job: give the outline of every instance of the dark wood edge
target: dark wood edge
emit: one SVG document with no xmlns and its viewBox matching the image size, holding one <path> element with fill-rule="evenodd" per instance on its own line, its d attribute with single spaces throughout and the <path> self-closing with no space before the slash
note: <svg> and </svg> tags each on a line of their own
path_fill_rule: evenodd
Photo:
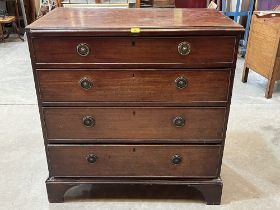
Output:
<svg viewBox="0 0 280 210">
<path fill-rule="evenodd" d="M 171 144 L 167 144 L 163 146 L 168 147 L 180 146 L 184 147 L 203 147 L 201 146 L 208 147 L 221 147 L 221 145 L 219 144 L 189 144 L 187 145 L 182 143 L 180 144 L 175 145 Z M 46 146 L 51 147 L 63 146 L 66 147 L 77 147 L 75 146 L 84 147 L 88 147 L 89 145 L 87 144 L 78 144 L 80 145 L 72 144 L 49 144 Z M 118 147 L 130 147 L 135 144 L 117 144 L 111 143 L 113 144 L 100 144 L 97 146 L 102 147 L 100 146 L 105 147 L 109 146 Z M 154 147 L 158 147 L 162 145 L 163 144 L 145 144 L 141 144 L 141 146 Z M 96 145 L 90 145 L 94 147 Z"/>
<path fill-rule="evenodd" d="M 125 175 L 117 176 L 102 176 L 104 175 L 96 176 L 56 176 L 52 174 L 50 174 L 50 177 L 54 178 L 65 179 L 106 179 L 120 179 L 124 180 L 127 179 L 131 180 L 138 179 L 148 180 L 149 179 L 154 180 L 158 179 L 159 180 L 165 179 L 166 180 L 177 180 L 175 179 L 181 180 L 185 180 L 185 181 L 198 179 L 203 180 L 207 180 L 216 179 L 217 177 L 216 175 L 210 176 L 169 176 L 132 176 L 123 176 Z"/>
<path fill-rule="evenodd" d="M 46 157 L 48 165 L 48 170 L 50 173 L 50 163 L 48 150 L 47 143 L 47 133 L 44 119 L 43 112 L 42 102 L 41 99 L 40 88 L 37 77 L 37 73 L 35 65 L 35 63 L 34 63 L 36 59 L 35 57 L 35 53 L 32 40 L 31 39 L 29 32 L 27 32 L 27 39 L 28 43 L 31 62 L 33 73 L 33 77 L 35 86 L 36 94 L 38 105 L 39 112 L 40 116 L 41 126 L 42 131 L 44 140 L 45 152 Z"/>
<path fill-rule="evenodd" d="M 86 107 L 84 106 L 93 107 L 108 107 L 117 106 L 115 107 L 121 106 L 125 108 L 128 107 L 133 107 L 133 108 L 141 106 L 150 107 L 157 107 L 161 105 L 163 105 L 163 107 L 173 107 L 175 106 L 180 108 L 184 107 L 188 107 L 192 108 L 199 107 L 199 108 L 207 106 L 208 107 L 223 107 L 227 106 L 227 102 L 225 101 L 216 102 L 216 101 L 211 102 L 211 101 L 204 102 L 204 101 L 199 102 L 183 103 L 175 103 L 155 102 L 117 102 L 111 101 L 113 102 L 42 102 L 42 106 L 47 107 L 73 107 Z"/>
<path fill-rule="evenodd" d="M 35 70 L 38 71 L 103 71 L 101 72 L 106 71 L 174 71 L 174 69 L 170 69 L 162 68 L 163 69 L 157 68 L 148 68 L 142 69 L 144 68 L 132 69 L 125 68 L 113 69 L 106 68 L 104 69 L 83 69 L 79 68 L 75 69 L 62 69 L 58 68 L 54 69 L 40 68 Z M 176 71 L 187 71 L 185 72 L 192 71 L 227 71 L 231 71 L 231 68 L 201 68 L 197 69 L 185 68 L 177 68 Z"/>
<path fill-rule="evenodd" d="M 34 65 L 36 69 L 70 69 L 90 69 L 88 68 L 97 69 L 104 69 L 109 68 L 113 70 L 114 69 L 129 69 L 150 68 L 154 68 L 156 67 L 162 69 L 160 70 L 169 69 L 183 69 L 181 68 L 188 69 L 197 69 L 206 68 L 210 69 L 219 68 L 232 68 L 234 64 L 233 65 L 233 61 L 231 62 L 207 63 L 205 64 L 199 63 L 201 64 L 175 63 L 36 63 L 35 61 Z"/>
<path fill-rule="evenodd" d="M 223 28 L 218 29 L 216 28 L 202 28 L 204 29 L 193 27 L 189 27 L 188 29 L 178 28 L 171 28 L 163 30 L 161 29 L 145 29 L 141 28 L 141 33 L 135 34 L 130 32 L 130 29 L 126 28 L 127 29 L 115 29 L 117 30 L 111 29 L 79 29 L 75 30 L 65 29 L 27 29 L 28 32 L 33 36 L 47 37 L 48 36 L 88 36 L 92 37 L 96 36 L 113 37 L 123 36 L 134 37 L 147 37 L 164 36 L 168 37 L 169 36 L 185 36 L 189 35 L 210 36 L 235 36 L 244 33 L 244 29 L 240 28 L 233 29 Z"/>
<path fill-rule="evenodd" d="M 141 106 L 137 106 L 132 108 L 142 109 L 147 109 L 151 108 L 164 109 L 168 108 L 171 109 L 179 109 L 177 108 L 183 109 L 181 108 L 190 109 L 224 109 L 226 112 L 227 108 L 228 107 L 215 107 L 217 106 L 210 107 L 206 106 L 208 107 L 203 106 L 199 107 L 191 107 L 187 106 L 181 107 L 174 107 L 156 106 L 144 106 L 146 107 Z M 131 108 L 130 106 L 113 107 L 113 106 L 108 107 L 98 106 L 99 107 L 94 107 L 94 108 L 111 109 L 122 109 Z M 72 109 L 75 107 L 43 107 L 43 109 L 53 109 L 51 108 L 58 109 Z M 76 107 L 79 108 L 91 108 L 93 107 L 82 106 L 84 107 Z"/>
<path fill-rule="evenodd" d="M 64 195 L 66 191 L 75 186 L 82 184 L 103 184 L 101 185 L 108 184 L 131 184 L 136 185 L 134 184 L 147 185 L 185 185 L 186 187 L 190 187 L 200 191 L 205 200 L 208 205 L 219 205 L 221 201 L 222 189 L 223 185 L 222 181 L 219 177 L 214 179 L 182 179 L 178 178 L 174 179 L 165 179 L 167 178 L 159 179 L 154 179 L 148 178 L 150 179 L 136 178 L 85 178 L 77 177 L 73 178 L 57 177 L 50 177 L 46 180 L 46 184 L 48 193 L 49 202 L 53 203 L 57 203 L 64 202 Z"/>
<path fill-rule="evenodd" d="M 216 183 L 207 184 L 203 184 L 199 185 L 200 184 L 193 185 L 189 185 L 192 187 L 196 189 L 201 192 L 201 193 L 206 201 L 207 205 L 220 205 L 221 201 L 222 192 L 223 184 L 222 180 L 220 179 L 221 180 L 217 180 Z"/>
<path fill-rule="evenodd" d="M 226 111 L 225 120 L 224 130 L 223 137 L 224 141 L 222 143 L 222 147 L 220 157 L 220 161 L 218 174 L 220 175 L 221 171 L 221 168 L 223 156 L 225 143 L 227 128 L 229 116 L 231 103 L 232 94 L 233 88 L 234 80 L 236 65 L 237 58 L 238 56 L 239 42 L 241 38 L 241 33 L 240 35 L 236 37 L 235 49 L 234 54 L 234 65 L 232 68 L 231 72 L 231 76 L 230 83 L 228 89 L 228 102 Z"/>
<path fill-rule="evenodd" d="M 172 139 L 113 139 L 115 140 L 109 139 L 48 139 L 48 143 L 51 144 L 78 144 L 76 145 L 83 144 L 93 144 L 97 145 L 106 143 L 107 144 L 116 144 L 120 145 L 125 144 L 135 144 L 133 145 L 150 144 L 156 145 L 158 144 L 179 145 L 183 143 L 185 144 L 200 145 L 215 145 L 220 144 L 225 140 L 223 139 Z"/>
<path fill-rule="evenodd" d="M 220 177 L 209 179 L 195 178 L 197 179 L 185 178 L 168 179 L 164 178 L 155 178 L 151 179 L 147 177 L 148 178 L 121 178 L 117 177 L 113 178 L 112 177 L 108 178 L 104 177 L 101 178 L 97 177 L 49 177 L 46 181 L 46 183 L 74 183 L 85 184 L 89 183 L 112 184 L 149 184 L 151 183 L 161 185 L 177 185 L 194 184 L 192 185 L 199 184 L 208 184 L 217 183 L 222 184 L 222 180 Z"/>
</svg>

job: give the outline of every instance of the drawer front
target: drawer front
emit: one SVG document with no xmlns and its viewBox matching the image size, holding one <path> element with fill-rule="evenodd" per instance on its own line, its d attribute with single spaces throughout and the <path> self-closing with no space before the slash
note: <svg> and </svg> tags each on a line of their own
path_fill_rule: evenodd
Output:
<svg viewBox="0 0 280 210">
<path fill-rule="evenodd" d="M 44 108 L 43 110 L 48 139 L 55 140 L 88 140 L 99 139 L 101 142 L 105 140 L 115 142 L 124 140 L 135 141 L 140 140 L 149 141 L 155 139 L 159 142 L 165 140 L 175 140 L 179 141 L 185 140 L 206 141 L 222 139 L 223 135 L 225 114 L 226 108 L 143 108 L 139 107 L 131 108 L 123 108 L 119 107 L 111 108 L 84 108 Z"/>
<path fill-rule="evenodd" d="M 125 177 L 208 177 L 216 177 L 219 165 L 219 160 L 221 149 L 220 145 L 201 146 L 195 145 L 136 145 L 86 145 L 82 146 L 66 145 L 48 145 L 48 151 L 50 163 L 50 170 L 51 176 L 89 176 L 116 177 L 120 176 Z"/>
<path fill-rule="evenodd" d="M 218 102 L 227 102 L 228 90 L 230 75 L 230 69 L 223 70 L 54 70 L 43 70 L 37 71 L 41 97 L 43 102 L 138 102 L 181 103 Z"/>
<path fill-rule="evenodd" d="M 54 63 L 61 64 L 65 63 L 80 64 L 86 63 L 97 64 L 111 64 L 115 63 L 122 64 L 127 64 L 131 63 L 140 64 L 155 64 L 159 63 L 164 64 L 192 64 L 201 65 L 220 63 L 232 63 L 234 56 L 235 36 L 197 36 L 195 37 L 190 37 L 168 38 L 160 37 L 156 38 L 122 37 L 118 38 L 102 37 L 98 38 L 94 37 L 40 37 L 33 38 L 33 46 L 37 63 Z"/>
</svg>

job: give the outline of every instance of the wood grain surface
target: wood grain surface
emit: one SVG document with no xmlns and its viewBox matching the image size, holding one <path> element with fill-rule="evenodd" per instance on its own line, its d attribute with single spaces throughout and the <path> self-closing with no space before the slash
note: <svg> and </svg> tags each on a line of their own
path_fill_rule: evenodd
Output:
<svg viewBox="0 0 280 210">
<path fill-rule="evenodd" d="M 39 37 L 33 38 L 33 42 L 36 59 L 36 63 L 40 63 L 42 64 L 49 63 L 64 64 L 62 63 L 75 64 L 83 63 L 86 64 L 100 64 L 104 63 L 113 64 L 130 64 L 134 63 L 143 64 L 151 63 L 156 65 L 158 63 L 169 64 L 167 63 L 178 64 L 184 63 L 188 65 L 195 64 L 202 64 L 204 65 L 216 63 L 232 63 L 234 55 L 233 53 L 236 40 L 234 36 L 228 36 L 198 37 L 187 36 L 185 37 L 174 37 L 170 38 L 166 37 L 149 38 L 145 37 L 116 37 L 112 38 L 100 37 L 65 37 L 62 39 L 59 37 Z M 178 53 L 178 45 L 182 42 L 188 42 L 191 46 L 191 52 L 187 55 L 182 55 Z M 90 52 L 88 56 L 80 56 L 77 52 L 77 46 L 81 43 L 85 43 L 89 46 Z M 224 47 L 216 47 L 221 45 Z"/>
<path fill-rule="evenodd" d="M 66 108 L 44 108 L 44 118 L 48 139 L 67 139 L 70 143 L 72 139 L 84 141 L 94 139 L 105 139 L 120 143 L 122 139 L 134 139 L 133 143 L 138 139 L 148 141 L 151 139 L 157 139 L 159 144 L 162 139 L 174 139 L 174 143 L 183 140 L 193 139 L 205 142 L 212 139 L 219 139 L 223 138 L 224 122 L 226 108 L 179 108 L 175 107 L 171 108 L 159 107 L 155 108 L 141 107 L 137 107 L 131 108 L 127 107 L 89 108 L 84 107 L 78 108 Z M 86 116 L 91 116 L 95 118 L 96 122 L 95 126 L 90 128 L 84 126 L 82 119 Z M 176 116 L 182 116 L 185 120 L 185 125 L 182 127 L 175 127 L 172 122 Z"/>
<path fill-rule="evenodd" d="M 119 69 L 113 70 L 107 69 L 97 70 L 93 69 L 87 70 L 57 70 L 42 70 L 37 72 L 41 96 L 43 102 L 133 102 L 147 102 L 170 103 L 183 103 L 226 102 L 228 95 L 228 89 L 230 77 L 230 69 L 192 70 L 167 70 L 159 69 L 135 70 L 131 69 L 127 70 Z M 175 80 L 182 77 L 187 80 L 187 88 L 179 89 L 176 85 Z M 92 86 L 89 90 L 81 88 L 80 80 L 84 78 L 92 82 Z"/>
<path fill-rule="evenodd" d="M 118 176 L 127 177 L 131 176 L 134 177 L 199 177 L 207 178 L 212 177 L 212 178 L 217 177 L 217 173 L 218 163 L 221 146 L 219 145 L 206 146 L 188 145 L 110 145 L 78 145 L 49 145 L 48 148 L 51 167 L 51 176 L 77 176 L 81 177 L 85 176 L 120 177 Z M 173 155 L 180 155 L 182 158 L 182 162 L 177 165 L 173 164 L 171 161 Z M 89 163 L 86 158 L 91 154 L 97 155 L 97 161 L 94 163 Z"/>
<path fill-rule="evenodd" d="M 41 18 L 27 27 L 28 29 L 37 30 L 43 29 L 44 30 L 102 30 L 112 30 L 119 31 L 123 29 L 130 30 L 131 27 L 140 27 L 143 29 L 174 29 L 185 28 L 189 30 L 221 30 L 242 31 L 243 29 L 240 25 L 236 23 L 216 10 L 202 9 L 159 8 L 147 9 L 117 9 L 119 8 L 111 9 L 104 9 L 72 8 L 57 8 L 50 12 L 45 16 Z"/>
</svg>

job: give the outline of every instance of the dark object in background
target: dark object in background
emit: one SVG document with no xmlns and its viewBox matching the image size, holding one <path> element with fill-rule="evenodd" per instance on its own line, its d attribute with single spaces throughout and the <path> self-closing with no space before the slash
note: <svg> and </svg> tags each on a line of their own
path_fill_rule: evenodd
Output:
<svg viewBox="0 0 280 210">
<path fill-rule="evenodd" d="M 45 15 L 49 12 L 49 7 L 47 6 L 41 6 L 38 17 L 36 18 L 38 19 Z"/>
<path fill-rule="evenodd" d="M 217 10 L 221 10 L 222 0 L 175 0 L 175 7 L 178 8 L 208 8 L 208 5 L 212 2 L 216 4 L 217 6 Z"/>
<path fill-rule="evenodd" d="M 11 26 L 14 31 L 23 42 L 25 40 L 21 37 L 20 32 L 17 26 L 16 21 L 16 17 L 14 16 L 5 16 L 5 18 L 0 18 L 1 32 L 2 30 L 1 38 L 0 38 L 4 43 L 5 39 L 9 38 L 10 32 L 9 30 L 6 30 L 6 26 L 8 25 Z"/>
<path fill-rule="evenodd" d="M 176 8 L 206 8 L 207 6 L 207 0 L 175 0 L 175 4 Z"/>
<path fill-rule="evenodd" d="M 258 0 L 257 5 L 257 10 L 260 11 L 271 10 L 275 10 L 273 9 L 280 5 L 280 0 Z"/>
<path fill-rule="evenodd" d="M 8 14 L 6 10 L 4 9 L 0 9 L 0 18 L 6 18 L 4 17 L 8 15 Z"/>
</svg>

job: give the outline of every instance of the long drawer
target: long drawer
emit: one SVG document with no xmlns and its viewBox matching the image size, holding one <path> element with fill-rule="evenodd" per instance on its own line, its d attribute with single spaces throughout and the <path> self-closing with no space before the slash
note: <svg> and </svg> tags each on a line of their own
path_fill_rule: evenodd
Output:
<svg viewBox="0 0 280 210">
<path fill-rule="evenodd" d="M 37 71 L 41 97 L 43 102 L 147 102 L 170 103 L 189 103 L 212 102 L 227 102 L 230 76 L 230 69 L 208 70 L 118 70 L 57 70 L 41 70 Z"/>
<path fill-rule="evenodd" d="M 77 140 L 83 141 L 90 140 L 94 140 L 116 142 L 123 142 L 123 140 L 134 141 L 148 141 L 156 139 L 159 142 L 164 142 L 165 140 L 184 141 L 201 141 L 206 142 L 223 138 L 224 124 L 226 108 L 172 108 L 158 107 L 154 108 L 140 107 L 115 107 L 101 108 L 103 107 L 89 108 L 84 107 L 76 108 L 63 107 L 65 108 L 44 108 L 43 110 L 46 129 L 48 139 L 53 140 Z"/>
<path fill-rule="evenodd" d="M 82 177 L 86 176 L 99 177 L 116 177 L 120 176 L 125 177 L 201 177 L 217 177 L 221 147 L 220 145 L 172 145 L 86 145 L 82 146 L 68 145 L 50 145 L 47 147 L 50 164 L 50 170 L 51 176 L 59 176 L 63 177 L 68 176 L 72 177 L 77 176 Z"/>
<path fill-rule="evenodd" d="M 40 37 L 32 38 L 36 63 L 73 64 L 126 64 L 179 64 L 200 65 L 232 63 L 234 58 L 234 49 L 236 40 L 234 36 L 198 36 L 194 37 L 179 37 L 175 38 L 167 37 L 121 37 L 65 37 Z"/>
</svg>

